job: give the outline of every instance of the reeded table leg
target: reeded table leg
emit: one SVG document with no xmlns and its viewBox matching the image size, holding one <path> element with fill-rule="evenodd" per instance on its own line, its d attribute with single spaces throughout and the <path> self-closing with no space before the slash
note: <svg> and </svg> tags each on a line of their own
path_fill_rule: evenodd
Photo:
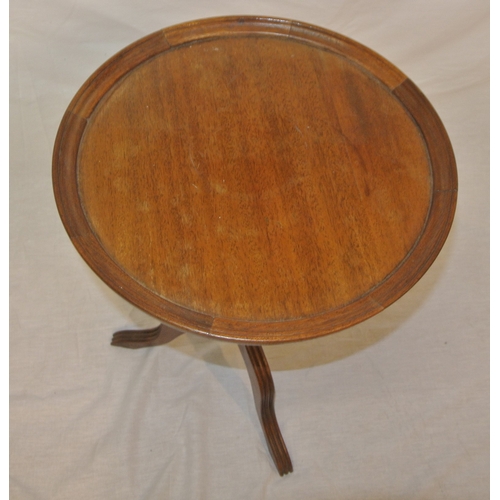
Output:
<svg viewBox="0 0 500 500">
<path fill-rule="evenodd" d="M 270 369 L 261 346 L 253 346 L 239 345 L 240 349 L 248 371 L 253 391 L 257 411 L 271 455 L 281 476 L 293 471 L 293 467 L 276 419 L 274 408 L 274 401 L 275 389 Z M 145 330 L 124 330 L 117 332 L 113 335 L 111 345 L 134 349 L 165 344 L 180 336 L 183 332 L 162 324 L 157 327 Z"/>
<path fill-rule="evenodd" d="M 271 455 L 281 476 L 293 471 L 293 466 L 276 419 L 274 408 L 274 398 L 275 392 L 274 385 L 270 369 L 261 346 L 254 346 L 240 345 L 239 347 L 246 364 L 250 378 L 254 396 L 257 411 Z"/>
<path fill-rule="evenodd" d="M 125 330 L 114 333 L 112 340 L 111 345 L 134 349 L 145 347 L 155 346 L 165 344 L 173 340 L 182 334 L 183 332 L 167 326 L 161 323 L 158 327 L 152 329 L 142 330 Z"/>
</svg>

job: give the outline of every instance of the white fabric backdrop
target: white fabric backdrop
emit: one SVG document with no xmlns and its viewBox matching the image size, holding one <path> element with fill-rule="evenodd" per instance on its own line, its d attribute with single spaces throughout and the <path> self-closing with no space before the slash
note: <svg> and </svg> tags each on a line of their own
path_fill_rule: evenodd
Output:
<svg viewBox="0 0 500 500">
<path fill-rule="evenodd" d="M 11 0 L 11 180 L 10 481 L 11 499 L 316 499 L 487 499 L 489 490 L 489 326 L 488 322 L 489 172 L 489 6 L 486 0 L 256 0 L 251 3 L 238 0 L 141 0 Z M 454 146 L 459 172 L 459 199 L 455 223 L 445 247 L 429 272 L 408 294 L 384 312 L 357 327 L 318 340 L 265 348 L 275 378 L 277 415 L 296 470 L 281 479 L 271 462 L 254 408 L 249 381 L 236 345 L 185 334 L 167 346 L 135 351 L 108 346 L 113 330 L 154 326 L 158 323 L 117 296 L 91 272 L 72 246 L 58 217 L 51 188 L 51 154 L 57 127 L 72 96 L 95 69 L 118 50 L 146 34 L 183 21 L 230 14 L 261 14 L 302 20 L 339 32 L 376 50 L 400 68 L 423 90 L 441 116 Z"/>
</svg>

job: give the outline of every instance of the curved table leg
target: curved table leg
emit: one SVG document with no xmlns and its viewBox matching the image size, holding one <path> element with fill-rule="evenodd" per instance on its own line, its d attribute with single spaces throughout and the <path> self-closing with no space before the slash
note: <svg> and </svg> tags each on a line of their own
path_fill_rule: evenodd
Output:
<svg viewBox="0 0 500 500">
<path fill-rule="evenodd" d="M 293 466 L 276 419 L 274 408 L 274 400 L 275 390 L 270 369 L 261 346 L 254 346 L 238 345 L 248 370 L 254 396 L 257 411 L 271 455 L 281 476 L 293 471 Z M 165 344 L 180 336 L 183 332 L 167 326 L 161 323 L 158 327 L 145 330 L 124 330 L 117 332 L 113 335 L 111 345 L 134 349 Z"/>
<path fill-rule="evenodd" d="M 271 455 L 281 476 L 293 471 L 293 466 L 280 430 L 277 421 L 274 409 L 274 397 L 275 393 L 273 380 L 270 369 L 261 346 L 255 346 L 239 345 L 240 350 L 244 359 L 250 378 L 254 396 L 257 411 Z"/>
<path fill-rule="evenodd" d="M 111 345 L 134 349 L 165 344 L 173 340 L 182 334 L 183 332 L 167 326 L 161 323 L 158 327 L 145 330 L 124 330 L 114 333 L 111 343 Z"/>
</svg>

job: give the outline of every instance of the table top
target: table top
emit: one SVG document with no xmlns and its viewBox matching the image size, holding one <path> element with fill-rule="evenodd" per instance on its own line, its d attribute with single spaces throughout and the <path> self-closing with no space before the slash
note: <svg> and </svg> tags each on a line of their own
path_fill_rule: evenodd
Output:
<svg viewBox="0 0 500 500">
<path fill-rule="evenodd" d="M 418 281 L 436 258 L 451 227 L 456 204 L 457 178 L 453 149 L 441 121 L 424 95 L 402 72 L 373 51 L 339 34 L 295 21 L 257 17 L 227 17 L 197 21 L 168 28 L 141 39 L 111 58 L 88 79 L 70 104 L 60 126 L 54 150 L 53 167 L 54 190 L 59 212 L 70 238 L 90 267 L 116 292 L 157 319 L 187 331 L 251 345 L 302 340 L 336 332 L 367 319 L 395 301 Z"/>
</svg>

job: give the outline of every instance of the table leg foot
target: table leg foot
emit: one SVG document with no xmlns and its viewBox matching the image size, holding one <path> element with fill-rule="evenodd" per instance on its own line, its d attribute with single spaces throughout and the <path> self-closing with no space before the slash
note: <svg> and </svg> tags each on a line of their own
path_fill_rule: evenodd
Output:
<svg viewBox="0 0 500 500">
<path fill-rule="evenodd" d="M 261 346 L 254 346 L 240 345 L 239 347 L 245 362 L 250 378 L 254 396 L 257 411 L 271 455 L 280 475 L 283 475 L 293 471 L 292 463 L 280 430 L 277 421 L 274 409 L 274 398 L 275 392 L 274 385 L 270 369 Z"/>
<path fill-rule="evenodd" d="M 167 326 L 161 323 L 158 327 L 145 330 L 124 330 L 114 333 L 111 343 L 111 345 L 116 346 L 134 349 L 161 345 L 169 342 L 180 336 L 183 332 Z"/>
</svg>

